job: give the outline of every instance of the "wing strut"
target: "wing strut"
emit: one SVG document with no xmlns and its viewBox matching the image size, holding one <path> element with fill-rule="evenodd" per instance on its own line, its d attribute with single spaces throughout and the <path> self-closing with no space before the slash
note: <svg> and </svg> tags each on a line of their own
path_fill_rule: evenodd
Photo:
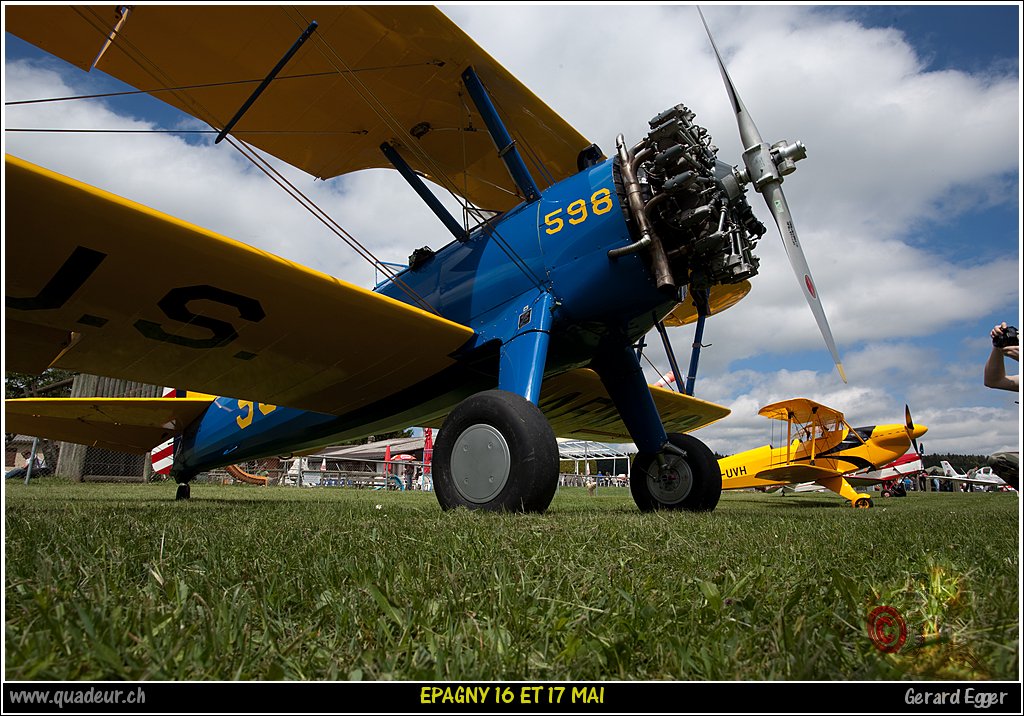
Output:
<svg viewBox="0 0 1024 716">
<path fill-rule="evenodd" d="M 703 335 L 706 319 L 710 312 L 710 289 L 705 289 L 702 296 L 698 294 L 694 299 L 694 304 L 697 310 L 698 316 L 695 327 L 694 341 L 692 345 L 691 358 L 685 386 L 685 394 L 693 396 L 694 386 L 702 344 Z"/>
<path fill-rule="evenodd" d="M 463 242 L 469 237 L 467 232 L 429 189 L 426 185 L 399 153 L 395 147 L 387 142 L 380 144 L 380 148 L 386 157 L 435 214 L 458 241 Z"/>
<path fill-rule="evenodd" d="M 502 158 L 518 188 L 522 191 L 527 201 L 531 202 L 540 198 L 540 191 L 528 170 L 511 136 L 506 128 L 474 68 L 470 66 L 463 71 L 462 79 L 471 98 L 482 117 L 498 149 L 498 155 Z"/>
<path fill-rule="evenodd" d="M 678 381 L 680 376 L 679 367 L 669 338 L 663 321 L 658 321 L 655 325 L 661 337 L 670 365 L 672 371 L 678 386 L 682 389 Z M 693 394 L 687 391 L 686 394 L 690 395 Z"/>
<path fill-rule="evenodd" d="M 293 56 L 318 27 L 318 23 L 314 19 L 291 47 L 250 96 L 232 118 L 218 134 L 214 143 L 219 143 L 227 136 L 236 124 Z"/>
</svg>

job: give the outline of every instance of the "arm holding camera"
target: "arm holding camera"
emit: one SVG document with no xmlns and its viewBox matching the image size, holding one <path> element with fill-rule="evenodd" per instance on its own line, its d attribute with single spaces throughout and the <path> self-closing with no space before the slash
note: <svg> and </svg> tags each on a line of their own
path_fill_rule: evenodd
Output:
<svg viewBox="0 0 1024 716">
<path fill-rule="evenodd" d="M 1003 323 L 994 327 L 991 333 L 993 347 L 984 369 L 984 384 L 988 387 L 1019 392 L 1019 375 L 1006 375 L 1004 360 L 1005 356 L 1019 361 L 1019 342 L 1016 328 Z"/>
</svg>

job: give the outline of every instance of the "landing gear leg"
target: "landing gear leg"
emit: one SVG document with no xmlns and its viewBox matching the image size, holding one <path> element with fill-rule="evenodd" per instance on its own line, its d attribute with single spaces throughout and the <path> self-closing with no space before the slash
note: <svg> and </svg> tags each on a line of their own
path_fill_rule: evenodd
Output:
<svg viewBox="0 0 1024 716">
<path fill-rule="evenodd" d="M 697 439 L 689 435 L 674 433 L 668 435 L 670 445 L 660 453 L 638 453 L 634 459 L 630 474 L 630 489 L 635 502 L 642 511 L 666 510 L 711 511 L 717 506 L 722 490 L 721 474 L 718 463 L 710 449 Z"/>
<path fill-rule="evenodd" d="M 862 493 L 858 493 L 842 476 L 837 476 L 818 480 L 816 482 L 844 498 L 848 500 L 850 505 L 856 508 L 867 509 L 872 507 L 873 503 L 869 495 Z"/>
<path fill-rule="evenodd" d="M 639 451 L 632 464 L 630 475 L 630 486 L 633 499 L 641 511 L 668 510 L 712 511 L 718 503 L 722 487 L 720 467 L 712 452 L 703 443 L 689 435 L 666 432 L 635 353 L 624 344 L 610 345 L 599 353 L 599 357 L 593 364 Z"/>
</svg>

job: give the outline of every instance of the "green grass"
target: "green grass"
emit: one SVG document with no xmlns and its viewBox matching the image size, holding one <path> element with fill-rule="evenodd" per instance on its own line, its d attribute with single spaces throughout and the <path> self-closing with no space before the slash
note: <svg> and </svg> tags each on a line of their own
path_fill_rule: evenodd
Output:
<svg viewBox="0 0 1024 716">
<path fill-rule="evenodd" d="M 919 494 L 876 502 L 874 510 L 854 510 L 832 495 L 726 493 L 714 514 L 640 514 L 625 489 L 562 489 L 545 515 L 500 515 L 440 510 L 432 493 L 194 485 L 190 503 L 173 502 L 173 485 L 78 485 L 47 477 L 32 485 L 5 485 L 6 679 L 581 680 L 1018 679 L 1018 498 L 1016 494 Z M 906 619 L 909 639 L 897 653 L 883 654 L 868 637 L 865 618 L 878 605 L 893 605 Z"/>
</svg>

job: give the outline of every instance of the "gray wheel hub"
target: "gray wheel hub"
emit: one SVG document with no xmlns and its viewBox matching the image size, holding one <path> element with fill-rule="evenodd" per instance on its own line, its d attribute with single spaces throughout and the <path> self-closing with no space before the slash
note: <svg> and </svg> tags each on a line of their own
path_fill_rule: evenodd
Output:
<svg viewBox="0 0 1024 716">
<path fill-rule="evenodd" d="M 495 498 L 505 486 L 509 478 L 511 462 L 510 450 L 506 441 L 498 430 L 488 424 L 476 424 L 463 431 L 454 443 L 451 460 L 451 471 L 455 488 L 464 499 L 472 503 L 483 504 Z"/>
<path fill-rule="evenodd" d="M 647 480 L 651 496 L 660 503 L 666 505 L 674 505 L 686 499 L 693 487 L 694 480 L 692 471 L 688 463 L 683 457 L 673 454 L 666 454 L 664 467 L 655 461 L 648 471 Z"/>
</svg>

